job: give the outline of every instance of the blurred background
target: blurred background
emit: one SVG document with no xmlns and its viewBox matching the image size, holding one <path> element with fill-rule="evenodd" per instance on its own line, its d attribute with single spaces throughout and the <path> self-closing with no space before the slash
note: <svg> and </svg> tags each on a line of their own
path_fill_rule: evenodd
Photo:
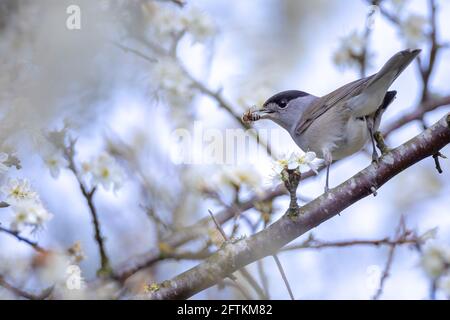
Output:
<svg viewBox="0 0 450 320">
<path fill-rule="evenodd" d="M 384 0 L 374 9 L 370 1 L 244 0 L 128 1 L 0 0 L 0 136 L 2 200 L 6 207 L 0 209 L 0 226 L 12 232 L 0 231 L 0 280 L 35 294 L 56 283 L 51 297 L 59 299 L 80 298 L 120 298 L 143 292 L 148 284 L 164 281 L 200 263 L 199 259 L 159 259 L 121 284 L 101 275 L 99 247 L 87 198 L 80 186 L 91 192 L 111 269 L 101 268 L 108 274 L 117 274 L 136 258 L 155 250 L 191 252 L 217 250 L 213 224 L 203 235 L 179 248 L 166 248 L 164 239 L 208 216 L 208 209 L 214 213 L 275 189 L 274 160 L 299 150 L 285 131 L 268 121 L 254 123 L 255 132 L 270 132 L 273 157 L 264 152 L 239 154 L 233 162 L 212 161 L 210 155 L 193 162 L 179 157 L 180 150 L 193 155 L 204 154 L 210 138 L 226 139 L 227 130 L 245 131 L 239 117 L 252 105 L 259 105 L 278 91 L 295 89 L 321 96 L 365 74 L 375 73 L 390 56 L 407 47 L 423 48 L 422 61 L 426 68 L 432 43 L 431 3 L 436 5 L 435 27 L 440 48 L 424 95 L 424 82 L 418 67 L 412 64 L 391 87 L 399 93 L 383 117 L 382 131 L 427 101 L 449 96 L 450 71 L 449 28 L 450 3 L 446 1 Z M 302 244 L 310 236 L 328 242 L 395 238 L 400 219 L 420 241 L 397 246 L 379 299 L 412 299 L 445 298 L 450 296 L 450 277 L 446 273 L 450 259 L 449 160 L 441 160 L 443 173 L 438 175 L 431 157 L 401 173 L 380 189 L 377 196 L 364 199 L 295 241 Z M 297 299 L 371 299 L 376 293 L 392 247 L 369 245 L 293 250 L 278 254 Z M 284 194 L 247 210 L 223 225 L 226 232 L 236 237 L 249 236 L 283 215 L 290 201 Z M 247 267 L 257 280 L 266 285 L 271 299 L 289 298 L 273 259 L 268 258 Z M 386 139 L 389 146 L 399 146 L 450 111 L 445 105 L 426 113 L 422 121 L 412 121 L 391 132 Z M 331 166 L 331 185 L 336 186 L 370 164 L 370 148 Z M 299 184 L 301 204 L 323 194 L 324 172 Z M 244 298 L 239 290 L 225 285 L 213 287 L 196 295 L 196 299 Z M 66 289 L 67 265 L 77 265 L 88 292 Z M 199 145 L 173 140 L 175 131 L 194 137 L 199 125 L 208 136 Z M 34 205 L 26 210 L 12 191 L 22 188 Z M 20 298 L 19 294 L 0 286 L 0 298 Z M 16 237 L 22 236 L 46 248 L 44 254 Z M 245 148 L 258 144 L 251 133 Z M 252 293 L 246 280 L 238 278 L 239 283 Z M 450 155 L 448 146 L 441 153 Z M 361 55 L 366 70 L 361 70 Z"/>
</svg>

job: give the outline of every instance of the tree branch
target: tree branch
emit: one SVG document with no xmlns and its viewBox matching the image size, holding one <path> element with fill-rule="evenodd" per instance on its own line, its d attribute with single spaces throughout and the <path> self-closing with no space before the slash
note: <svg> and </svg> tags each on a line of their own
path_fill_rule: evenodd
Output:
<svg viewBox="0 0 450 320">
<path fill-rule="evenodd" d="M 53 287 L 50 287 L 44 290 L 40 293 L 38 294 L 34 294 L 19 288 L 13 285 L 6 281 L 4 277 L 0 273 L 0 286 L 1 286 L 8 290 L 17 296 L 30 300 L 43 300 L 50 296 L 53 290 Z"/>
<path fill-rule="evenodd" d="M 334 216 L 362 198 L 372 194 L 371 189 L 373 185 L 380 187 L 396 175 L 425 158 L 431 156 L 450 143 L 450 114 L 447 114 L 444 118 L 414 138 L 383 156 L 378 164 L 372 164 L 345 182 L 302 207 L 298 209 L 296 216 L 285 215 L 267 228 L 252 236 L 232 244 L 228 244 L 203 262 L 195 267 L 159 285 L 157 290 L 150 292 L 146 297 L 152 299 L 184 299 L 214 285 L 232 273 L 246 265 L 258 260 L 266 256 L 275 254 L 278 250 L 288 243 Z"/>
<path fill-rule="evenodd" d="M 112 270 L 110 266 L 108 255 L 107 255 L 104 243 L 104 239 L 101 232 L 97 211 L 93 202 L 93 197 L 95 193 L 96 189 L 95 187 L 90 190 L 86 187 L 82 180 L 80 176 L 77 168 L 74 161 L 74 149 L 75 141 L 72 141 L 69 147 L 66 151 L 66 156 L 69 162 L 68 170 L 72 171 L 79 185 L 80 190 L 87 203 L 92 219 L 94 227 L 95 235 L 95 239 L 98 245 L 101 262 L 101 266 L 97 273 L 102 276 L 107 277 L 112 274 Z"/>
<path fill-rule="evenodd" d="M 381 276 L 379 286 L 376 292 L 373 297 L 374 300 L 378 300 L 381 296 L 383 292 L 384 285 L 386 281 L 390 274 L 390 270 L 391 270 L 394 258 L 395 251 L 398 245 L 394 244 L 390 247 L 384 270 Z M 405 227 L 404 220 L 403 216 L 401 216 L 399 224 L 396 231 L 396 237 L 400 240 L 408 234 Z"/>
<path fill-rule="evenodd" d="M 21 242 L 24 242 L 31 246 L 33 249 L 41 253 L 45 253 L 48 252 L 47 250 L 38 245 L 38 243 L 28 239 L 22 236 L 17 232 L 3 227 L 0 224 L 0 231 L 4 232 L 11 235 Z"/>
</svg>

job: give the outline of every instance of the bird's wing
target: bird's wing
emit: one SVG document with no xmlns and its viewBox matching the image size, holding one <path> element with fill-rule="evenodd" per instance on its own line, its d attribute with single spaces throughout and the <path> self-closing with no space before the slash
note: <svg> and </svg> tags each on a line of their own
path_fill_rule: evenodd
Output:
<svg viewBox="0 0 450 320">
<path fill-rule="evenodd" d="M 344 106 L 349 99 L 358 95 L 361 93 L 373 77 L 373 75 L 368 77 L 357 80 L 349 83 L 322 97 L 316 100 L 306 111 L 301 118 L 296 127 L 295 132 L 297 134 L 301 134 L 319 117 L 332 108 L 339 105 Z"/>
</svg>

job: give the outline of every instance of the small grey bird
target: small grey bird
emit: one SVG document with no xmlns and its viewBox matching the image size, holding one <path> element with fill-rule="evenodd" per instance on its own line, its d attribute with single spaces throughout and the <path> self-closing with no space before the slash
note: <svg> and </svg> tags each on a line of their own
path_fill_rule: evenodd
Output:
<svg viewBox="0 0 450 320">
<path fill-rule="evenodd" d="M 393 82 L 421 51 L 420 49 L 408 49 L 399 52 L 388 60 L 378 73 L 349 83 L 324 96 L 319 97 L 300 91 L 294 90 L 284 91 L 277 94 L 268 99 L 261 108 L 244 115 L 244 120 L 256 121 L 262 119 L 270 119 L 288 131 L 295 142 L 304 152 L 313 151 L 319 157 L 324 159 L 327 168 L 325 192 L 329 191 L 329 171 L 332 161 L 342 159 L 355 153 L 363 147 L 370 137 L 372 142 L 373 160 L 377 161 L 378 157 L 374 141 L 373 133 L 378 130 L 383 112 L 395 98 L 396 91 L 387 91 Z"/>
</svg>

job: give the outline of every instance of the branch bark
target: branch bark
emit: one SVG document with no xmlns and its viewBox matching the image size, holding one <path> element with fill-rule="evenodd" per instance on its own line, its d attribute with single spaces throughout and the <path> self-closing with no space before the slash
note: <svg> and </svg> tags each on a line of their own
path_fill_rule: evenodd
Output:
<svg viewBox="0 0 450 320">
<path fill-rule="evenodd" d="M 155 299 L 186 299 L 199 292 L 214 285 L 235 271 L 251 263 L 267 256 L 275 254 L 278 250 L 288 243 L 334 216 L 362 198 L 372 194 L 371 190 L 375 185 L 377 189 L 396 175 L 425 158 L 435 154 L 450 142 L 450 114 L 447 114 L 444 118 L 414 138 L 383 156 L 378 164 L 372 164 L 345 182 L 302 207 L 297 210 L 297 215 L 285 215 L 267 228 L 248 238 L 227 245 L 200 264 L 170 280 L 153 287 L 158 288 L 147 294 L 146 298 Z"/>
</svg>

